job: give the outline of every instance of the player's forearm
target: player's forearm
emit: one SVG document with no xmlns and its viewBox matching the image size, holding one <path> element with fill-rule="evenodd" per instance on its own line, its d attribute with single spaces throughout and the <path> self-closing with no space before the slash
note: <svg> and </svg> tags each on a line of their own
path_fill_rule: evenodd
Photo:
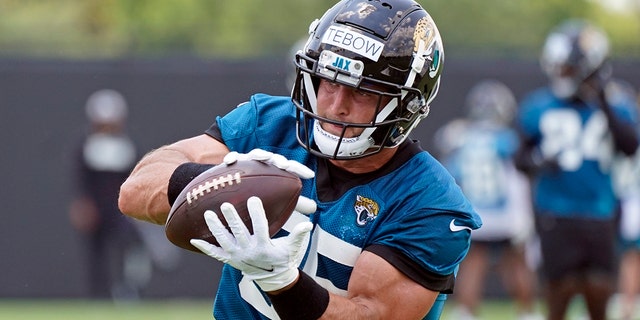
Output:
<svg viewBox="0 0 640 320">
<path fill-rule="evenodd" d="M 433 292 L 426 295 L 419 299 L 423 303 L 417 303 L 410 290 L 404 292 L 399 288 L 390 288 L 390 291 L 395 293 L 395 295 L 386 295 L 390 298 L 383 303 L 377 298 L 363 295 L 351 297 L 344 297 L 337 295 L 331 294 L 329 305 L 326 311 L 319 320 L 344 319 L 358 320 L 371 319 L 422 319 L 430 310 L 433 306 L 436 298 L 438 294 Z M 428 295 L 430 298 L 423 298 Z"/>
<path fill-rule="evenodd" d="M 340 319 L 348 320 L 369 319 L 376 319 L 380 318 L 379 311 L 369 308 L 366 303 L 357 303 L 357 299 L 353 300 L 333 294 L 331 294 L 329 304 L 325 313 L 320 318 L 321 320 Z"/>
<path fill-rule="evenodd" d="M 169 181 L 176 168 L 183 163 L 190 162 L 213 164 L 220 163 L 229 150 L 225 145 L 209 136 L 204 134 L 182 140 L 155 150 L 147 154 L 136 166 L 129 177 L 121 187 L 119 201 L 120 211 L 129 216 L 158 224 L 165 224 L 170 207 L 167 195 Z"/>
<path fill-rule="evenodd" d="M 384 304 L 378 303 L 366 298 L 360 298 L 356 297 L 348 298 L 333 294 L 331 294 L 329 304 L 325 312 L 319 319 L 322 320 L 330 320 L 335 319 L 346 320 L 395 319 L 422 319 L 433 304 L 417 305 L 405 302 L 402 295 L 398 296 L 397 301 L 392 302 L 388 301 Z"/>
<path fill-rule="evenodd" d="M 281 290 L 268 293 L 274 307 L 281 319 L 316 319 L 327 320 L 338 319 L 342 320 L 375 319 L 422 319 L 432 307 L 439 293 L 427 289 L 409 279 L 391 266 L 387 265 L 377 272 L 388 275 L 388 279 L 382 280 L 372 283 L 379 276 L 366 276 L 361 273 L 369 273 L 369 267 L 365 266 L 366 271 L 355 271 L 357 277 L 364 277 L 364 279 L 351 280 L 349 284 L 351 292 L 346 297 L 330 293 L 305 273 L 300 272 L 300 277 L 293 283 Z M 372 254 L 364 253 L 364 261 L 380 261 Z M 381 266 L 375 265 L 373 273 Z M 367 283 L 362 283 L 365 279 Z M 396 270 L 391 272 L 387 270 Z"/>
<path fill-rule="evenodd" d="M 176 167 L 185 162 L 190 161 L 187 156 L 180 152 L 169 148 L 165 146 L 146 155 L 136 166 L 127 180 L 121 186 L 119 198 L 119 205 L 120 209 L 124 214 L 138 219 L 160 224 L 164 224 L 170 208 L 167 198 L 167 188 L 169 179 Z"/>
<path fill-rule="evenodd" d="M 633 155 L 636 151 L 640 142 L 637 137 L 637 133 L 633 125 L 625 122 L 621 120 L 616 116 L 604 95 L 602 93 L 599 97 L 599 101 L 601 108 L 607 119 L 616 149 L 622 152 L 626 155 Z"/>
</svg>

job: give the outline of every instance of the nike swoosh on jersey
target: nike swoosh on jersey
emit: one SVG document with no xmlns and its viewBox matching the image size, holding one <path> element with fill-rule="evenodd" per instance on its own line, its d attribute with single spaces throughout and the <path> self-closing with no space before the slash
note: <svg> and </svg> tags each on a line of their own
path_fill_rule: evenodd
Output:
<svg viewBox="0 0 640 320">
<path fill-rule="evenodd" d="M 452 219 L 450 223 L 449 227 L 452 232 L 456 232 L 464 230 L 468 230 L 471 231 L 473 230 L 469 227 L 465 226 L 459 226 L 455 224 L 455 219 Z"/>
</svg>

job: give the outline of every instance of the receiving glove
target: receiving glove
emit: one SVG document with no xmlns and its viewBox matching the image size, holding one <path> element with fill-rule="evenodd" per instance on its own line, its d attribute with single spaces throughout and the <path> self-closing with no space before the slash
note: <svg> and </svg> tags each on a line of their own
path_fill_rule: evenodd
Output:
<svg viewBox="0 0 640 320">
<path fill-rule="evenodd" d="M 307 221 L 297 224 L 289 235 L 271 240 L 269 233 L 269 228 L 262 202 L 258 197 L 250 197 L 247 202 L 248 211 L 251 218 L 254 234 L 250 233 L 239 216 L 234 206 L 229 203 L 222 204 L 220 209 L 231 231 L 231 234 L 213 211 L 207 210 L 204 215 L 205 220 L 211 232 L 218 242 L 220 247 L 199 239 L 191 239 L 191 244 L 207 255 L 240 270 L 244 276 L 253 281 L 265 292 L 275 291 L 283 288 L 296 281 L 299 273 L 298 268 L 304 256 L 309 242 L 310 232 L 313 226 L 311 222 Z"/>
<path fill-rule="evenodd" d="M 237 161 L 256 160 L 271 164 L 278 168 L 294 174 L 303 179 L 309 179 L 314 177 L 315 173 L 311 169 L 300 163 L 294 160 L 287 160 L 284 156 L 260 149 L 252 149 L 248 154 L 243 154 L 233 151 L 229 153 L 223 158 L 223 162 L 228 165 L 235 163 Z"/>
<path fill-rule="evenodd" d="M 294 174 L 303 179 L 309 179 L 315 177 L 315 172 L 301 163 L 294 160 L 288 160 L 284 156 L 260 149 L 253 149 L 248 153 L 244 154 L 233 151 L 227 154 L 223 159 L 223 163 L 230 165 L 238 161 L 243 161 L 254 160 L 259 161 L 273 165 L 278 168 Z M 317 207 L 316 202 L 303 196 L 300 196 L 297 204 L 295 210 L 303 214 L 307 215 L 315 212 Z"/>
</svg>

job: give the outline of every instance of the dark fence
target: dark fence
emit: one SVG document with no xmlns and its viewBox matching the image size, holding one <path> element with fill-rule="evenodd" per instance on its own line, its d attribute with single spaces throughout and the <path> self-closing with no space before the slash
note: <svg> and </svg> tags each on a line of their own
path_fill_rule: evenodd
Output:
<svg viewBox="0 0 640 320">
<path fill-rule="evenodd" d="M 1 176 L 3 183 L 0 200 L 3 205 L 0 231 L 0 297 L 83 297 L 86 293 L 86 271 L 80 255 L 79 237 L 69 224 L 67 209 L 71 194 L 71 154 L 75 143 L 86 130 L 84 104 L 89 94 L 100 88 L 113 88 L 123 93 L 130 106 L 130 132 L 143 152 L 184 137 L 199 134 L 208 127 L 216 115 L 227 112 L 255 92 L 288 95 L 286 80 L 293 69 L 286 62 L 275 59 L 228 62 L 181 60 L 84 62 L 68 61 L 32 61 L 10 59 L 0 61 L 0 113 L 2 148 Z M 418 128 L 414 136 L 428 149 L 435 130 L 453 117 L 461 115 L 465 93 L 478 80 L 489 77 L 496 78 L 508 84 L 519 98 L 527 91 L 544 83 L 536 61 L 460 60 L 451 59 L 446 62 L 440 92 L 432 106 L 431 114 Z M 212 297 L 216 289 L 220 265 L 211 259 L 185 251 L 177 269 L 170 272 L 156 272 L 144 294 L 148 297 Z M 638 86 L 640 82 L 640 62 L 618 62 L 615 66 L 616 75 Z"/>
</svg>

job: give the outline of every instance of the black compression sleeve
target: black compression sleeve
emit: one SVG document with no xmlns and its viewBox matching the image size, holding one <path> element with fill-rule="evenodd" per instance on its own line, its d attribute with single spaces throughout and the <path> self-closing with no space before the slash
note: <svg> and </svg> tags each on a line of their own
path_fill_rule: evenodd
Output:
<svg viewBox="0 0 640 320">
<path fill-rule="evenodd" d="M 639 143 L 636 131 L 633 125 L 623 122 L 615 115 L 603 93 L 599 97 L 599 102 L 608 122 L 608 125 L 613 137 L 616 149 L 622 152 L 626 155 L 633 155 L 638 147 Z"/>
<path fill-rule="evenodd" d="M 281 319 L 286 320 L 314 320 L 319 318 L 325 311 L 329 303 L 329 292 L 318 284 L 312 278 L 299 270 L 299 279 L 291 288 L 276 295 L 268 294 L 270 300 Z"/>
<path fill-rule="evenodd" d="M 210 164 L 203 164 L 188 162 L 189 163 L 184 163 L 177 167 L 170 178 L 167 191 L 168 200 L 171 207 L 181 192 L 195 177 L 214 166 Z"/>
</svg>

